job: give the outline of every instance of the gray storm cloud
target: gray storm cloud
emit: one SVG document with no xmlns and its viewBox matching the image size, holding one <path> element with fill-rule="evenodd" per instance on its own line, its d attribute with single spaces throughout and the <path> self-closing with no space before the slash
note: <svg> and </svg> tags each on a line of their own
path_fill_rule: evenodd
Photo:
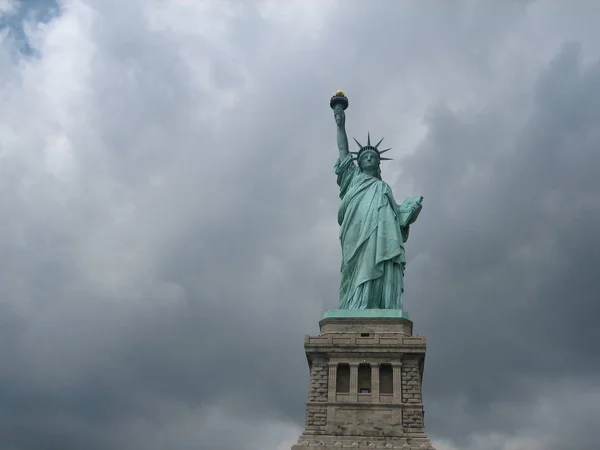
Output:
<svg viewBox="0 0 600 450">
<path fill-rule="evenodd" d="M 303 426 L 308 375 L 302 347 L 304 334 L 314 334 L 323 311 L 336 305 L 340 255 L 336 219 L 338 197 L 333 169 L 336 156 L 334 123 L 327 99 L 340 87 L 350 96 L 347 124 L 351 136 L 385 136 L 395 159 L 382 169 L 397 198 L 423 194 L 425 207 L 407 245 L 406 306 L 418 333 L 429 336 L 424 388 L 427 431 L 440 450 L 512 450 L 595 449 L 600 403 L 597 316 L 600 210 L 600 133 L 600 49 L 593 2 L 440 2 L 428 4 L 396 2 L 248 2 L 72 1 L 54 3 L 0 2 L 0 90 L 3 102 L 0 119 L 0 450 L 72 449 L 286 449 L 295 441 Z"/>
</svg>

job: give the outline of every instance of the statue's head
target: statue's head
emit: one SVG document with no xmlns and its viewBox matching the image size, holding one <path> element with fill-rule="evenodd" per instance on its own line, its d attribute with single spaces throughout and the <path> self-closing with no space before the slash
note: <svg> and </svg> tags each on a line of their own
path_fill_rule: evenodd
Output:
<svg viewBox="0 0 600 450">
<path fill-rule="evenodd" d="M 361 171 L 372 174 L 381 180 L 380 162 L 383 160 L 389 160 L 392 158 L 385 158 L 380 155 L 390 150 L 390 148 L 383 150 L 378 150 L 378 147 L 383 140 L 383 138 L 374 146 L 371 145 L 370 140 L 370 134 L 368 134 L 368 141 L 366 146 L 364 146 L 354 139 L 357 144 L 361 149 L 357 152 L 351 152 L 355 158 Z"/>
<path fill-rule="evenodd" d="M 360 152 L 360 154 L 357 158 L 357 162 L 362 171 L 370 172 L 377 171 L 380 175 L 380 157 L 378 152 L 368 149 L 367 150 Z"/>
</svg>

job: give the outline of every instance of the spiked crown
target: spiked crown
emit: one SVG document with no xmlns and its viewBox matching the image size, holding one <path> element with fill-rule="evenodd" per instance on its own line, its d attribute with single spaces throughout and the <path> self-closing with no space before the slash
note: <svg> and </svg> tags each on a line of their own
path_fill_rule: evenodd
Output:
<svg viewBox="0 0 600 450">
<path fill-rule="evenodd" d="M 377 153 L 379 157 L 380 161 L 387 160 L 391 160 L 392 158 L 381 157 L 381 153 L 382 154 L 392 149 L 389 148 L 382 150 L 377 149 L 383 140 L 383 138 L 376 144 L 373 146 L 370 141 L 370 133 L 368 133 L 368 138 L 367 145 L 364 146 L 355 139 L 357 138 L 353 138 L 356 143 L 359 147 L 359 152 L 350 152 L 355 160 L 358 160 L 363 153 L 367 151 L 373 151 Z"/>
</svg>

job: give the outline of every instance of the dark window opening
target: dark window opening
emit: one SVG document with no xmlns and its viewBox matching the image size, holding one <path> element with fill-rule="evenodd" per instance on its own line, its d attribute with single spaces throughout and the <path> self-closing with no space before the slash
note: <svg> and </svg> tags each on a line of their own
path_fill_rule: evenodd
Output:
<svg viewBox="0 0 600 450">
<path fill-rule="evenodd" d="M 358 392 L 363 393 L 371 393 L 371 368 L 369 364 L 360 364 L 358 368 Z"/>
<path fill-rule="evenodd" d="M 348 393 L 350 385 L 350 368 L 349 364 L 339 364 L 337 370 L 336 389 L 337 393 Z"/>
<path fill-rule="evenodd" d="M 393 370 L 391 364 L 381 364 L 379 369 L 380 387 L 380 394 L 393 394 Z"/>
</svg>

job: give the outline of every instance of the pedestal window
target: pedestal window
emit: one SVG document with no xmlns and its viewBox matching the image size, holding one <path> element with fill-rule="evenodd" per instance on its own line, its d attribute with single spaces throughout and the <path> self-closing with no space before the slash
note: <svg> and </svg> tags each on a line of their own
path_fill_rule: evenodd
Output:
<svg viewBox="0 0 600 450">
<path fill-rule="evenodd" d="M 336 381 L 336 389 L 337 393 L 349 393 L 350 389 L 350 368 L 349 364 L 340 363 L 337 368 Z"/>
<path fill-rule="evenodd" d="M 371 368 L 369 364 L 360 364 L 358 367 L 358 394 L 371 394 Z"/>
<path fill-rule="evenodd" d="M 381 394 L 393 394 L 393 373 L 392 364 L 380 364 L 379 373 L 379 388 Z"/>
</svg>

